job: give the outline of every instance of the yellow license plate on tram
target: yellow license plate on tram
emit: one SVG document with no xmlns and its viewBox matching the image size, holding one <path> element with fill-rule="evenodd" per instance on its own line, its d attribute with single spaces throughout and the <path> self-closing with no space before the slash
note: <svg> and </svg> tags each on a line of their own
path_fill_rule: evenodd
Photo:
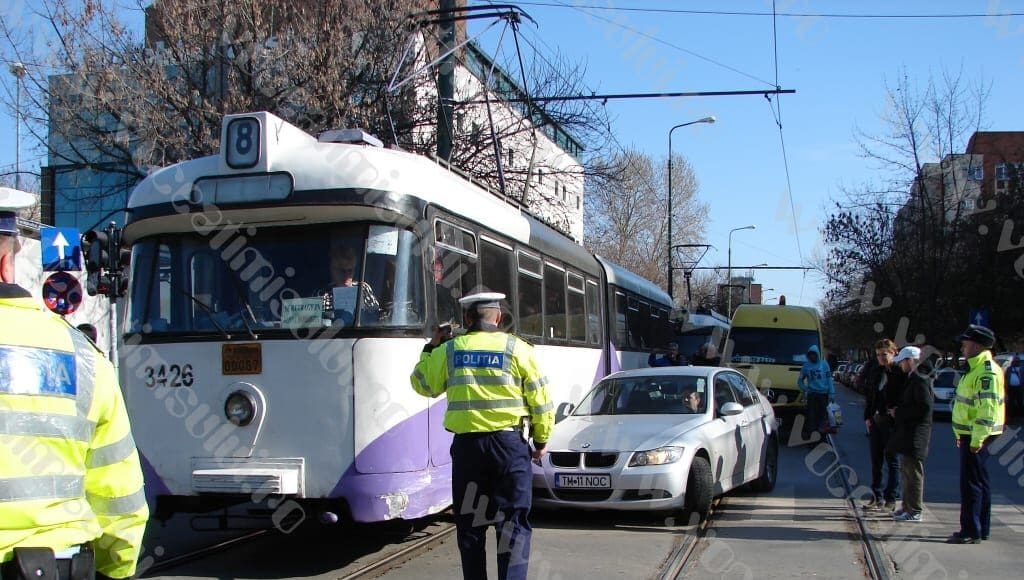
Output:
<svg viewBox="0 0 1024 580">
<path fill-rule="evenodd" d="M 241 344 L 222 344 L 222 375 L 246 375 L 262 373 L 262 343 L 243 343 Z"/>
</svg>

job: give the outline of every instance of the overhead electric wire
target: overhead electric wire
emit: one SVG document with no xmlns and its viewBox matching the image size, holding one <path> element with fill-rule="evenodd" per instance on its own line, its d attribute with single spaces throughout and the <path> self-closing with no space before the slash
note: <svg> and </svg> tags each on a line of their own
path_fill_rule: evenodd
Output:
<svg viewBox="0 0 1024 580">
<path fill-rule="evenodd" d="M 678 14 L 722 16 L 753 16 L 757 17 L 776 16 L 802 18 L 861 19 L 962 19 L 989 18 L 1003 16 L 1017 17 L 1024 16 L 1024 12 L 937 14 L 883 14 L 877 13 L 871 14 L 794 12 L 740 11 L 704 10 L 638 7 L 626 7 L 602 5 L 566 5 L 562 3 L 524 0 L 516 3 L 524 5 L 626 12 Z"/>
<path fill-rule="evenodd" d="M 521 35 L 524 42 L 533 49 L 533 54 L 541 59 L 558 78 L 567 84 L 571 84 L 572 80 L 564 76 L 561 70 L 552 62 L 548 59 L 535 43 L 531 42 L 527 35 Z M 613 147 L 620 154 L 625 155 L 628 149 L 620 142 L 615 134 L 611 129 L 610 123 L 605 125 L 604 129 L 605 135 L 610 141 Z M 558 54 L 558 51 L 553 48 L 545 42 L 542 36 L 536 34 L 536 38 L 553 54 Z M 594 117 L 599 117 L 595 110 L 595 105 L 587 102 L 586 107 Z M 524 86 L 522 90 L 527 91 L 530 90 Z M 595 92 L 589 87 L 585 87 L 593 92 Z M 490 5 L 494 2 L 488 2 Z"/>
<path fill-rule="evenodd" d="M 793 228 L 800 264 L 804 263 L 796 210 L 793 195 L 791 178 L 781 116 L 781 98 L 775 102 L 775 108 L 772 107 L 773 101 L 766 93 L 765 97 L 773 114 L 778 129 L 788 195 L 793 223 Z M 774 59 L 774 65 L 776 85 L 778 85 L 778 41 L 776 19 L 773 17 L 773 34 L 772 38 Z M 802 303 L 803 297 L 804 285 L 806 281 L 806 271 L 803 272 L 799 299 Z M 775 10 L 775 0 L 772 1 L 773 13 Z"/>
<path fill-rule="evenodd" d="M 571 7 L 592 17 L 603 21 L 609 24 L 629 31 L 633 33 L 687 54 L 755 81 L 771 86 L 770 82 L 745 72 L 736 68 L 677 45 L 676 45 L 652 35 L 615 21 L 596 14 L 587 13 L 581 6 L 572 5 Z"/>
</svg>

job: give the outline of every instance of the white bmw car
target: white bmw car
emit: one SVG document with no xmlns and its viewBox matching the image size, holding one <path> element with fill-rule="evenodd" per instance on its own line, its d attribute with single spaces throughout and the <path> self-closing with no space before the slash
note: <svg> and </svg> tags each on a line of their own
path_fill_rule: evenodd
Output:
<svg viewBox="0 0 1024 580">
<path fill-rule="evenodd" d="M 640 369 L 613 373 L 599 382 L 567 417 L 556 425 L 548 445 L 549 452 L 533 470 L 533 503 L 540 507 L 566 507 L 590 509 L 677 511 L 706 517 L 713 497 L 750 482 L 761 492 L 773 489 L 777 478 L 779 435 L 772 406 L 740 373 L 726 368 L 681 366 Z"/>
</svg>

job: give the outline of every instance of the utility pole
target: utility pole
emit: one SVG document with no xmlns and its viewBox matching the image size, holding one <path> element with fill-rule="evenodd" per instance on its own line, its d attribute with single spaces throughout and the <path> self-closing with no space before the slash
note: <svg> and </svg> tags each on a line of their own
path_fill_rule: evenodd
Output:
<svg viewBox="0 0 1024 580">
<path fill-rule="evenodd" d="M 15 174 L 15 189 L 22 190 L 21 183 L 20 156 L 20 134 L 21 118 L 22 118 L 20 105 L 22 80 L 26 73 L 26 67 L 20 62 L 16 62 L 9 65 L 9 70 L 16 78 L 16 143 L 15 147 L 16 151 Z"/>
<path fill-rule="evenodd" d="M 439 63 L 438 76 L 437 140 L 437 157 L 446 161 L 450 161 L 453 147 L 454 83 L 455 55 L 451 53 L 446 55 Z M 443 54 L 451 51 L 455 44 L 455 25 L 454 10 L 456 6 L 456 0 L 440 0 L 439 6 L 441 17 L 439 24 L 439 52 Z"/>
</svg>

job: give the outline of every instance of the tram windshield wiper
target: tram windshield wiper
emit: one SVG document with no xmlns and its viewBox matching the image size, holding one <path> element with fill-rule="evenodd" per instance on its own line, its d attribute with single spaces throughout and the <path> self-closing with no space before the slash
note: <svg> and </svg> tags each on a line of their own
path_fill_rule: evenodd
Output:
<svg viewBox="0 0 1024 580">
<path fill-rule="evenodd" d="M 212 308 L 197 298 L 192 294 L 183 288 L 175 286 L 171 286 L 192 300 L 196 304 L 200 306 L 207 314 L 212 324 L 219 330 L 226 340 L 231 340 L 231 335 L 225 327 L 216 320 L 215 313 Z"/>
<path fill-rule="evenodd" d="M 250 303 L 238 279 L 234 276 L 229 276 L 236 290 L 237 296 L 242 303 L 246 312 L 247 312 L 252 319 L 253 324 L 259 324 Z M 251 338 L 254 340 L 258 339 L 258 335 L 254 331 L 253 327 L 246 318 L 245 313 L 240 313 L 240 317 L 248 332 Z"/>
</svg>

